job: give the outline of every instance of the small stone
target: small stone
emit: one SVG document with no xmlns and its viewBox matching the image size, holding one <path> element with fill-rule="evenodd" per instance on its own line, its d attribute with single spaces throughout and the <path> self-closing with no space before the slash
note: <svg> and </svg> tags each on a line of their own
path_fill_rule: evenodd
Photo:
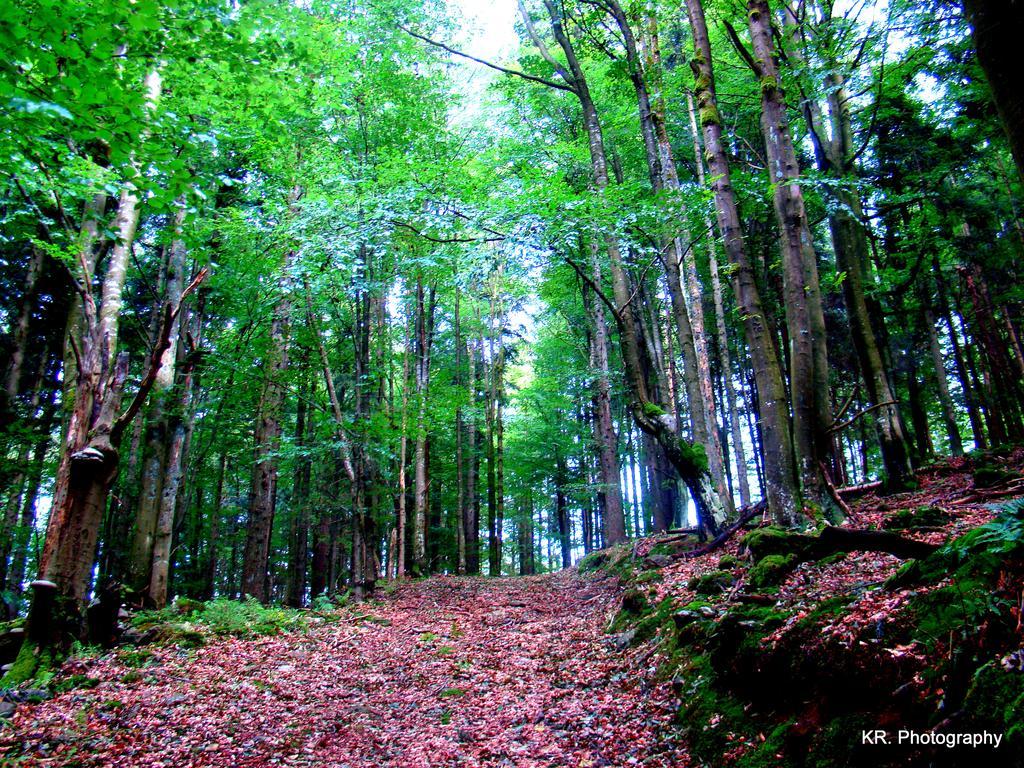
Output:
<svg viewBox="0 0 1024 768">
<path fill-rule="evenodd" d="M 188 696 L 183 694 L 175 694 L 165 698 L 163 701 L 164 706 L 174 706 L 188 701 Z"/>
<path fill-rule="evenodd" d="M 15 713 L 17 706 L 16 704 L 8 701 L 0 701 L 0 718 L 10 718 Z"/>
<path fill-rule="evenodd" d="M 709 606 L 701 606 L 698 610 L 701 615 L 707 618 L 711 618 L 717 615 L 717 611 L 713 608 Z"/>
<path fill-rule="evenodd" d="M 699 619 L 701 615 L 696 612 L 689 610 L 680 610 L 673 615 L 673 620 L 677 628 L 681 628 Z"/>
<path fill-rule="evenodd" d="M 673 561 L 671 557 L 663 554 L 652 554 L 646 558 L 646 564 L 652 568 L 663 568 L 671 565 Z"/>
<path fill-rule="evenodd" d="M 616 651 L 623 651 L 630 647 L 636 635 L 636 629 L 632 629 L 612 636 L 612 644 Z"/>
</svg>

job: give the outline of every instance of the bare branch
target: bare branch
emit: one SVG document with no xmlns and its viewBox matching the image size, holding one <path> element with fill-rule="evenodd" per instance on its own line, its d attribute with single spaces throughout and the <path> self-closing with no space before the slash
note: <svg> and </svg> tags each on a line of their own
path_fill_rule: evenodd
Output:
<svg viewBox="0 0 1024 768">
<path fill-rule="evenodd" d="M 621 312 L 598 285 L 584 271 L 575 261 L 566 256 L 566 262 L 574 269 L 577 274 L 595 293 L 609 309 L 612 313 L 617 323 L 621 324 L 622 319 Z"/>
<path fill-rule="evenodd" d="M 415 32 L 403 26 L 398 27 L 407 34 L 428 44 L 446 51 L 452 54 L 475 62 L 500 72 L 518 77 L 533 82 L 539 83 L 549 87 L 572 92 L 573 88 L 568 85 L 513 69 L 507 68 L 458 50 L 440 42 Z"/>
<path fill-rule="evenodd" d="M 192 291 L 202 283 L 208 274 L 208 269 L 204 267 L 185 289 L 176 305 L 165 304 L 164 314 L 156 344 L 151 352 L 149 366 L 130 405 L 116 420 L 111 430 L 111 441 L 116 445 L 120 440 L 121 436 L 126 428 L 140 411 L 153 387 L 162 362 L 163 355 L 170 346 L 170 336 L 173 325 L 180 313 L 184 301 Z"/>
</svg>

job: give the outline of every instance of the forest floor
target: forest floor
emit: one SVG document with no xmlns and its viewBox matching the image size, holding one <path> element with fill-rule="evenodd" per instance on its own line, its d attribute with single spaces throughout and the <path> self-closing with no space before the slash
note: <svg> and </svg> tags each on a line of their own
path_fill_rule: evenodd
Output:
<svg viewBox="0 0 1024 768">
<path fill-rule="evenodd" d="M 880 552 L 856 552 L 797 565 L 767 589 L 752 586 L 752 565 L 736 534 L 722 549 L 694 558 L 684 552 L 695 544 L 678 536 L 645 539 L 591 558 L 579 568 L 541 576 L 496 579 L 440 576 L 383 590 L 372 602 L 326 611 L 289 612 L 280 635 L 221 638 L 186 621 L 175 638 L 69 662 L 51 688 L 64 691 L 40 703 L 19 705 L 12 718 L 0 724 L 0 765 L 121 766 L 397 766 L 684 766 L 709 762 L 691 758 L 686 749 L 720 750 L 711 764 L 729 764 L 774 743 L 770 725 L 780 719 L 776 737 L 801 738 L 824 727 L 817 710 L 754 719 L 757 709 L 701 688 L 712 667 L 693 663 L 724 657 L 722 684 L 728 683 L 731 659 L 806 659 L 808 669 L 782 669 L 779 681 L 754 666 L 745 672 L 775 691 L 796 673 L 811 692 L 824 664 L 844 669 L 843 685 L 886 672 L 873 687 L 914 691 L 916 712 L 942 696 L 941 683 L 925 674 L 949 649 L 905 638 L 909 607 L 943 585 L 881 587 L 903 561 Z M 906 536 L 939 544 L 993 519 L 993 505 L 1024 494 L 1024 449 L 982 466 L 968 458 L 936 465 L 919 473 L 919 490 L 884 497 L 870 491 L 854 502 L 849 528 L 893 529 Z M 718 657 L 706 649 L 726 641 L 725 626 L 748 632 L 755 643 Z M 1021 643 L 1019 622 L 1001 641 L 999 656 Z M 629 594 L 645 605 L 630 620 Z M 674 556 L 657 555 L 680 545 Z"/>
<path fill-rule="evenodd" d="M 613 580 L 586 579 L 570 571 L 550 575 L 495 579 L 441 576 L 401 586 L 382 600 L 344 609 L 303 631 L 255 639 L 223 638 L 194 649 L 152 645 L 143 667 L 131 653 L 111 655 L 88 664 L 87 671 L 96 687 L 71 691 L 38 705 L 21 706 L 0 737 L 0 754 L 20 754 L 18 765 L 142 766 L 402 766 L 682 766 L 688 763 L 670 726 L 678 706 L 668 685 L 649 681 L 654 669 L 642 669 L 642 648 L 621 654 L 602 630 L 618 606 L 619 590 Z"/>
</svg>

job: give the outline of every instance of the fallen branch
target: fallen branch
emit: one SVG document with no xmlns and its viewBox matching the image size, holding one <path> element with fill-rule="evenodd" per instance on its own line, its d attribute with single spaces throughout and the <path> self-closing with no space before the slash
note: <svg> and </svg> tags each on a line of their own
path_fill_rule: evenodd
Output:
<svg viewBox="0 0 1024 768">
<path fill-rule="evenodd" d="M 830 476 L 824 461 L 820 461 L 819 464 L 826 486 L 827 491 L 830 497 L 843 513 L 846 518 L 853 518 L 855 516 L 851 508 L 844 500 L 838 491 Z"/>
<path fill-rule="evenodd" d="M 880 481 L 875 481 L 857 485 L 840 487 L 835 490 L 845 499 L 855 499 L 873 491 L 881 489 L 884 484 Z"/>
<path fill-rule="evenodd" d="M 722 546 L 739 530 L 751 520 L 766 509 L 766 502 L 762 500 L 741 510 L 739 518 L 727 527 L 716 537 L 712 541 L 705 545 L 678 555 L 682 558 L 691 558 L 701 556 L 714 551 Z"/>
<path fill-rule="evenodd" d="M 817 537 L 809 537 L 812 541 L 812 555 L 816 560 L 833 553 L 862 551 L 887 553 L 901 559 L 918 559 L 926 557 L 938 549 L 939 545 L 907 538 L 887 531 L 863 530 L 850 529 L 834 526 L 826 526 Z"/>
</svg>

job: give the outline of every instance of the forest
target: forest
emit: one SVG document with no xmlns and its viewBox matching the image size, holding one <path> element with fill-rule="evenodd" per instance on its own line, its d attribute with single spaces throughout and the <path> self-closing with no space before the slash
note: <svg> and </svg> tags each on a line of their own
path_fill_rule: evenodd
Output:
<svg viewBox="0 0 1024 768">
<path fill-rule="evenodd" d="M 1017 78 L 1024 11 L 1012 0 L 420 0 L 13 0 L 0 7 L 0 717 L 0 762 L 23 765 L 524 765 L 960 765 L 989 748 L 989 765 L 1024 764 L 1024 343 L 1024 93 Z M 860 733 L 904 726 L 932 739 L 872 750 Z M 945 749 L 942 738 L 986 733 L 1003 741 Z M 272 739 L 254 712 L 280 726 Z"/>
</svg>

